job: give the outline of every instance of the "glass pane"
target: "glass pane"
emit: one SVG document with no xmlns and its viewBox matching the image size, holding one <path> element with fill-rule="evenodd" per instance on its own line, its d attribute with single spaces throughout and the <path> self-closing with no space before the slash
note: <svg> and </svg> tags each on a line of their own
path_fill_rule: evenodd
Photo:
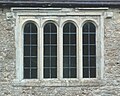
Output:
<svg viewBox="0 0 120 96">
<path fill-rule="evenodd" d="M 30 57 L 24 57 L 24 67 L 30 67 Z"/>
<path fill-rule="evenodd" d="M 31 34 L 31 44 L 36 44 L 37 46 L 37 34 Z"/>
<path fill-rule="evenodd" d="M 50 31 L 50 25 L 48 24 L 46 24 L 44 28 L 44 33 L 49 33 Z"/>
<path fill-rule="evenodd" d="M 90 78 L 96 78 L 96 68 L 90 68 Z"/>
<path fill-rule="evenodd" d="M 90 48 L 90 55 L 96 55 L 96 49 L 95 45 L 91 45 Z"/>
<path fill-rule="evenodd" d="M 63 37 L 63 44 L 69 44 L 69 35 L 68 34 L 64 34 Z"/>
<path fill-rule="evenodd" d="M 83 35 L 84 33 L 85 32 L 89 32 L 88 23 L 86 23 L 85 25 L 84 23 L 83 30 Z"/>
<path fill-rule="evenodd" d="M 24 56 L 30 56 L 30 46 L 24 46 Z"/>
<path fill-rule="evenodd" d="M 96 58 L 94 57 L 90 57 L 90 66 L 92 67 L 96 67 Z"/>
<path fill-rule="evenodd" d="M 31 23 L 31 33 L 37 33 L 37 26 L 35 24 Z"/>
<path fill-rule="evenodd" d="M 51 78 L 57 78 L 57 68 L 52 68 L 51 73 Z"/>
<path fill-rule="evenodd" d="M 24 79 L 30 79 L 30 69 L 24 69 Z"/>
<path fill-rule="evenodd" d="M 37 69 L 31 69 L 31 77 L 32 79 L 37 78 Z"/>
<path fill-rule="evenodd" d="M 95 25 L 93 23 L 89 23 L 90 28 L 90 32 L 95 32 L 96 28 L 95 30 Z"/>
<path fill-rule="evenodd" d="M 24 44 L 30 44 L 30 34 L 24 34 Z"/>
<path fill-rule="evenodd" d="M 68 57 L 64 57 L 63 62 L 63 67 L 69 67 L 69 58 Z"/>
<path fill-rule="evenodd" d="M 50 58 L 48 57 L 44 57 L 44 67 L 50 67 Z"/>
<path fill-rule="evenodd" d="M 64 46 L 63 49 L 63 55 L 69 55 L 69 46 Z"/>
<path fill-rule="evenodd" d="M 83 44 L 88 44 L 88 34 L 84 34 L 83 37 Z"/>
<path fill-rule="evenodd" d="M 71 74 L 70 78 L 76 78 L 76 68 L 71 68 L 70 70 Z"/>
<path fill-rule="evenodd" d="M 71 34 L 70 37 L 70 43 L 72 44 L 76 44 L 76 34 Z"/>
<path fill-rule="evenodd" d="M 31 57 L 31 67 L 37 67 L 37 57 Z"/>
<path fill-rule="evenodd" d="M 52 34 L 51 37 L 51 44 L 57 44 L 57 34 Z"/>
<path fill-rule="evenodd" d="M 68 33 L 69 31 L 69 24 L 68 23 L 64 25 L 63 30 L 64 33 Z"/>
<path fill-rule="evenodd" d="M 88 57 L 83 57 L 83 67 L 88 67 L 89 65 L 88 59 L 89 61 Z"/>
<path fill-rule="evenodd" d="M 88 55 L 88 45 L 83 45 L 83 53 L 84 55 Z"/>
<path fill-rule="evenodd" d="M 57 56 L 57 47 L 55 46 L 51 46 L 51 56 Z"/>
<path fill-rule="evenodd" d="M 31 56 L 37 56 L 37 47 L 35 46 L 31 46 Z"/>
<path fill-rule="evenodd" d="M 75 56 L 76 54 L 76 46 L 71 46 L 70 49 L 70 54 L 71 56 Z"/>
<path fill-rule="evenodd" d="M 70 60 L 70 66 L 72 67 L 76 67 L 76 57 L 71 57 Z"/>
<path fill-rule="evenodd" d="M 89 69 L 87 68 L 83 68 L 83 78 L 89 78 Z"/>
<path fill-rule="evenodd" d="M 44 34 L 44 44 L 50 44 L 50 35 L 48 34 Z"/>
<path fill-rule="evenodd" d="M 30 23 L 27 23 L 24 28 L 24 33 L 30 33 Z"/>
<path fill-rule="evenodd" d="M 51 57 L 51 67 L 57 67 L 57 57 Z"/>
<path fill-rule="evenodd" d="M 76 33 L 76 26 L 75 25 L 71 23 L 69 26 L 70 28 L 70 32 L 72 33 Z"/>
<path fill-rule="evenodd" d="M 50 56 L 50 46 L 44 46 L 44 55 L 49 56 Z"/>
<path fill-rule="evenodd" d="M 50 73 L 51 75 L 50 70 L 49 68 L 44 68 L 44 78 L 50 78 Z"/>
<path fill-rule="evenodd" d="M 95 34 L 91 34 L 90 37 L 90 44 L 95 44 Z"/>
<path fill-rule="evenodd" d="M 64 68 L 63 71 L 63 78 L 69 78 L 69 68 Z"/>
<path fill-rule="evenodd" d="M 52 33 L 56 33 L 57 32 L 57 28 L 55 24 L 51 23 L 50 22 L 50 26 L 51 30 L 50 28 L 51 32 Z"/>
</svg>

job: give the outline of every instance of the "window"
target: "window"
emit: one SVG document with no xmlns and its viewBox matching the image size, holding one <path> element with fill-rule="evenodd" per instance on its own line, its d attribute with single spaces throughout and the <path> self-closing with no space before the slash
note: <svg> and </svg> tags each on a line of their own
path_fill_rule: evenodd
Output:
<svg viewBox="0 0 120 96">
<path fill-rule="evenodd" d="M 31 22 L 30 22 L 26 24 L 24 28 L 24 79 L 30 79 L 37 78 L 37 28 L 35 24 Z"/>
<path fill-rule="evenodd" d="M 23 8 L 16 8 L 12 11 L 14 15 L 13 17 L 16 17 L 15 35 L 16 45 L 16 80 L 21 81 L 25 81 L 29 80 L 30 83 L 33 79 L 33 81 L 38 80 L 37 84 L 43 84 L 47 86 L 64 86 L 69 85 L 73 86 L 83 84 L 83 81 L 88 80 L 92 81 L 96 80 L 99 81 L 99 79 L 103 78 L 104 60 L 104 24 L 103 11 L 99 10 L 95 15 L 95 9 L 90 10 L 83 8 L 84 9 L 64 8 L 49 8 L 51 9 L 43 8 L 32 8 L 35 10 Z"/>
<path fill-rule="evenodd" d="M 83 27 L 83 78 L 96 78 L 96 28 L 94 24 L 90 22 L 86 22 Z"/>
<path fill-rule="evenodd" d="M 63 28 L 63 78 L 75 78 L 77 77 L 76 73 L 77 71 L 76 68 L 77 68 L 76 64 L 77 66 L 76 61 L 76 26 L 72 23 L 68 22 L 70 23 L 66 23 Z"/>
<path fill-rule="evenodd" d="M 47 23 L 44 27 L 44 78 L 57 78 L 57 28 L 55 24 L 51 23 Z"/>
</svg>

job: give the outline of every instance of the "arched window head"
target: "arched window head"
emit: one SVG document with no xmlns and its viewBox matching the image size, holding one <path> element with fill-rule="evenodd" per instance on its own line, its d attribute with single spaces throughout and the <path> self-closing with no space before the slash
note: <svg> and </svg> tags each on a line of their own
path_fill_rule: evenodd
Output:
<svg viewBox="0 0 120 96">
<path fill-rule="evenodd" d="M 26 24 L 25 23 L 24 30 L 24 60 L 23 58 L 24 62 L 24 68 L 23 66 L 24 70 L 23 68 L 24 74 L 24 79 L 33 79 L 37 78 L 37 27 L 34 23 L 30 22 Z"/>
<path fill-rule="evenodd" d="M 44 78 L 57 78 L 57 28 L 55 24 L 53 23 L 47 23 L 44 27 Z"/>
<path fill-rule="evenodd" d="M 76 27 L 73 23 L 69 22 L 65 24 L 63 28 L 63 78 L 76 78 L 77 77 L 77 73 L 75 72 L 77 72 L 76 68 L 77 70 L 76 57 Z"/>
<path fill-rule="evenodd" d="M 83 30 L 82 28 L 83 32 L 83 78 L 96 78 L 96 28 L 94 24 L 90 22 L 86 22 L 83 26 Z"/>
</svg>

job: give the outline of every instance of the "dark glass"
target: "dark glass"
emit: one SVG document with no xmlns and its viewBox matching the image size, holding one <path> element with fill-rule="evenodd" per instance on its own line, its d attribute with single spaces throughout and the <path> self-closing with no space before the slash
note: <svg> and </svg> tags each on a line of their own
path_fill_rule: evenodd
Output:
<svg viewBox="0 0 120 96">
<path fill-rule="evenodd" d="M 30 69 L 24 69 L 24 79 L 30 79 Z"/>
<path fill-rule="evenodd" d="M 76 46 L 71 46 L 70 49 L 70 55 L 72 56 L 76 56 Z"/>
<path fill-rule="evenodd" d="M 90 44 L 95 44 L 95 34 L 91 34 L 90 37 Z"/>
<path fill-rule="evenodd" d="M 71 68 L 70 70 L 71 74 L 69 75 L 71 75 L 70 78 L 76 78 L 76 68 Z"/>
<path fill-rule="evenodd" d="M 69 78 L 69 68 L 63 68 L 63 78 Z"/>
<path fill-rule="evenodd" d="M 44 78 L 56 78 L 57 77 L 56 73 L 57 75 L 57 68 L 54 67 L 57 67 L 57 28 L 55 24 L 51 23 L 47 23 L 44 27 Z M 55 68 L 52 68 L 53 67 Z"/>
<path fill-rule="evenodd" d="M 44 34 L 44 44 L 50 44 L 50 34 Z"/>
<path fill-rule="evenodd" d="M 50 68 L 44 68 L 44 78 L 50 78 Z"/>
<path fill-rule="evenodd" d="M 55 24 L 51 23 L 50 22 L 50 27 L 51 33 L 56 33 L 57 32 L 57 28 Z"/>
<path fill-rule="evenodd" d="M 24 28 L 24 71 L 24 78 L 27 79 L 37 78 L 37 29 L 36 25 L 33 23 L 27 23 Z M 33 67 L 36 68 L 36 69 L 32 69 Z M 29 56 L 27 57 L 25 57 L 25 56 Z M 36 57 L 31 57 L 34 56 Z"/>
<path fill-rule="evenodd" d="M 69 44 L 69 35 L 68 34 L 64 34 L 63 36 L 63 40 L 64 44 Z"/>
<path fill-rule="evenodd" d="M 66 23 L 63 28 L 63 78 L 76 78 L 76 27 L 74 24 L 69 22 L 70 23 Z M 75 68 L 72 69 L 71 67 L 75 67 Z"/>
<path fill-rule="evenodd" d="M 88 34 L 83 34 L 83 44 L 88 44 Z"/>
<path fill-rule="evenodd" d="M 50 56 L 50 46 L 44 46 L 44 55 L 46 56 Z"/>
<path fill-rule="evenodd" d="M 89 69 L 87 68 L 83 68 L 83 78 L 89 78 Z"/>
<path fill-rule="evenodd" d="M 63 54 L 64 56 L 69 55 L 69 46 L 63 46 Z"/>
<path fill-rule="evenodd" d="M 76 34 L 71 34 L 70 37 L 70 44 L 76 44 Z"/>
<path fill-rule="evenodd" d="M 95 45 L 91 45 L 90 48 L 90 55 L 96 55 L 96 49 Z"/>
<path fill-rule="evenodd" d="M 64 33 L 68 33 L 69 31 L 69 23 L 68 23 L 64 25 L 63 30 Z"/>
<path fill-rule="evenodd" d="M 90 32 L 95 32 L 96 30 L 95 25 L 93 23 L 89 23 L 90 28 Z"/>
<path fill-rule="evenodd" d="M 85 25 L 84 23 L 83 30 L 83 35 L 84 33 L 85 32 L 89 32 L 89 30 L 88 23 L 86 23 Z"/>
<path fill-rule="evenodd" d="M 31 31 L 30 27 L 30 23 L 27 23 L 24 28 L 24 33 L 30 33 L 30 29 Z"/>
<path fill-rule="evenodd" d="M 31 69 L 31 77 L 32 79 L 37 78 L 37 69 Z"/>
<path fill-rule="evenodd" d="M 96 78 L 96 68 L 90 68 L 90 78 Z"/>
<path fill-rule="evenodd" d="M 57 46 L 51 46 L 51 56 L 57 56 Z"/>
<path fill-rule="evenodd" d="M 37 67 L 37 57 L 31 57 L 31 67 Z"/>
<path fill-rule="evenodd" d="M 83 57 L 83 67 L 88 67 L 89 65 L 89 61 L 88 63 L 89 58 L 87 57 Z"/>
<path fill-rule="evenodd" d="M 83 53 L 84 55 L 88 55 L 88 45 L 83 45 Z"/>
<path fill-rule="evenodd" d="M 57 44 L 57 34 L 52 34 L 51 37 L 51 44 Z"/>
<path fill-rule="evenodd" d="M 31 56 L 37 56 L 37 47 L 35 46 L 31 46 Z"/>
<path fill-rule="evenodd" d="M 24 56 L 30 56 L 30 46 L 24 46 Z"/>
<path fill-rule="evenodd" d="M 70 62 L 68 57 L 64 57 L 63 60 L 63 67 L 69 67 L 69 62 Z"/>
<path fill-rule="evenodd" d="M 33 44 L 37 45 L 37 34 L 31 34 L 31 44 Z"/>
<path fill-rule="evenodd" d="M 57 68 L 52 68 L 51 71 L 51 78 L 57 78 Z"/>
<path fill-rule="evenodd" d="M 35 24 L 31 23 L 30 26 L 31 24 L 30 28 L 31 26 L 31 33 L 37 33 L 37 26 Z"/>
<path fill-rule="evenodd" d="M 24 34 L 24 44 L 30 44 L 30 34 Z"/>
<path fill-rule="evenodd" d="M 71 57 L 70 60 L 70 66 L 72 67 L 76 67 L 76 63 L 77 65 L 76 61 L 76 57 Z"/>
<path fill-rule="evenodd" d="M 96 68 L 96 56 L 95 58 L 96 54 L 96 28 L 94 24 L 90 22 L 88 22 L 84 24 L 83 29 L 83 68 L 84 66 L 83 71 L 83 78 L 91 78 L 96 77 L 96 70 L 95 72 Z M 95 68 L 90 68 L 93 67 Z"/>
<path fill-rule="evenodd" d="M 30 57 L 24 57 L 24 67 L 30 67 Z"/>
<path fill-rule="evenodd" d="M 51 67 L 57 67 L 57 57 L 51 57 Z"/>
<path fill-rule="evenodd" d="M 90 66 L 92 67 L 96 67 L 96 58 L 94 57 L 90 57 Z"/>
<path fill-rule="evenodd" d="M 50 67 L 50 57 L 44 57 L 44 67 Z"/>
</svg>

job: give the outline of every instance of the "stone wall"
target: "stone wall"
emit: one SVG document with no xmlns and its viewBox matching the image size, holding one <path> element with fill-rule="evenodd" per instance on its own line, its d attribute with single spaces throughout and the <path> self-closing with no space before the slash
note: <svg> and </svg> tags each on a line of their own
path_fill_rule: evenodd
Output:
<svg viewBox="0 0 120 96">
<path fill-rule="evenodd" d="M 80 86 L 72 87 L 62 86 L 58 87 L 52 86 L 54 87 L 36 86 L 14 86 L 13 81 L 16 77 L 16 72 L 15 68 L 16 66 L 15 62 L 16 58 L 15 49 L 15 35 L 14 28 L 10 25 L 12 25 L 11 22 L 12 21 L 6 20 L 6 13 L 10 11 L 9 9 L 2 9 L 1 7 L 0 12 L 0 96 L 120 96 L 120 10 L 118 9 L 109 9 L 108 11 L 114 12 L 113 13 L 113 17 L 111 18 L 105 18 L 104 27 L 105 27 L 104 40 L 104 60 L 105 65 L 104 72 L 104 77 L 102 81 L 102 84 L 99 84 L 99 86 Z"/>
</svg>

